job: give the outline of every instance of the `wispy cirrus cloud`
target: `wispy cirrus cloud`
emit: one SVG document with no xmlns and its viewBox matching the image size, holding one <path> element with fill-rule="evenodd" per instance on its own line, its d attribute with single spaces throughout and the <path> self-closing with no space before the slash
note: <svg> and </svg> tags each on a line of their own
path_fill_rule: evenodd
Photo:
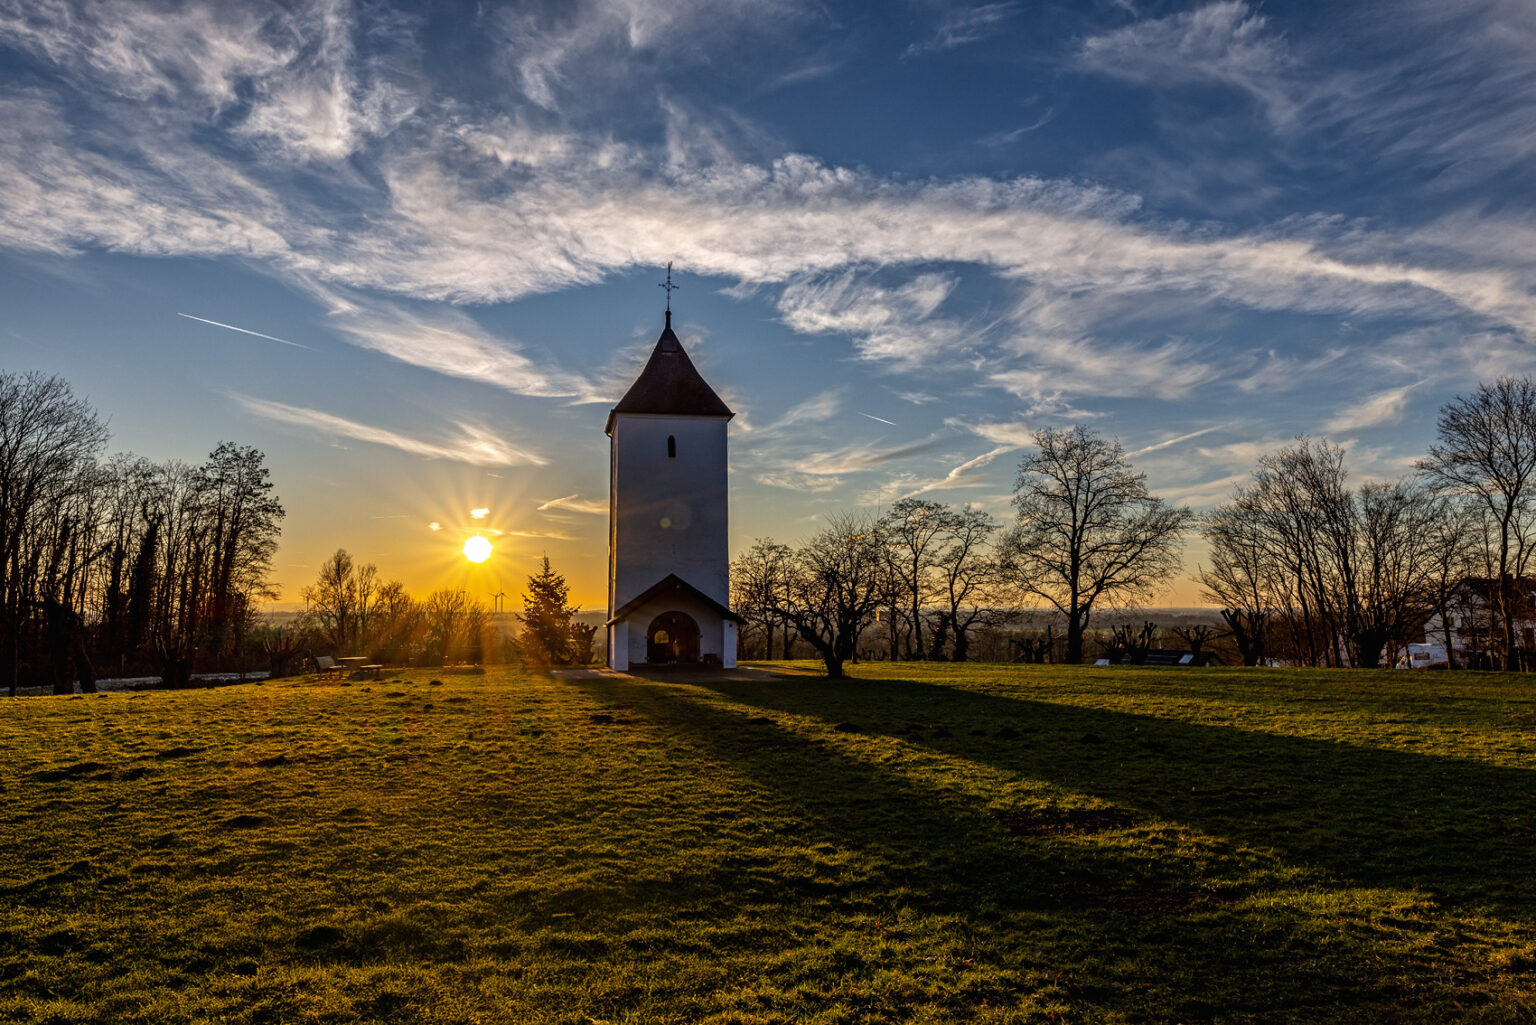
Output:
<svg viewBox="0 0 1536 1025">
<path fill-rule="evenodd" d="M 1140 83 L 1167 85 L 1220 83 L 1247 93 L 1263 105 L 1272 120 L 1286 125 L 1295 117 L 1296 106 L 1288 91 L 1285 77 L 1289 62 L 1283 43 L 1268 30 L 1266 17 L 1251 10 L 1244 0 L 1221 0 L 1201 7 L 1161 17 L 1141 20 L 1115 30 L 1085 39 L 1078 54 L 1079 66 L 1095 72 Z"/>
<path fill-rule="evenodd" d="M 537 506 L 535 510 L 540 512 L 557 511 L 573 512 L 588 515 L 607 515 L 610 510 L 607 502 L 590 499 L 582 499 L 578 492 L 546 501 Z"/>
<path fill-rule="evenodd" d="M 842 408 L 845 389 L 835 388 L 820 392 L 792 406 L 779 417 L 764 427 L 753 429 L 753 444 L 763 444 L 799 428 L 811 425 L 822 424 L 838 415 Z"/>
<path fill-rule="evenodd" d="M 574 397 L 579 401 L 605 401 L 607 397 L 599 393 L 588 379 L 555 366 L 552 355 L 536 359 L 519 350 L 515 343 L 493 337 L 465 313 L 449 310 L 418 314 L 387 303 L 364 305 L 332 297 L 332 325 L 353 344 L 398 361 L 446 375 L 486 383 L 520 395 L 552 397 Z"/>
<path fill-rule="evenodd" d="M 928 451 L 942 442 L 940 438 L 929 438 L 902 445 L 882 448 L 869 444 L 851 445 L 832 450 L 809 453 L 794 460 L 794 469 L 801 473 L 816 476 L 837 476 L 860 472 Z"/>
<path fill-rule="evenodd" d="M 1016 450 L 1016 446 L 1002 445 L 967 460 L 951 469 L 941 478 L 915 484 L 901 497 L 914 497 L 936 491 L 994 486 L 998 483 L 991 475 L 980 472 L 1000 456 Z"/>
<path fill-rule="evenodd" d="M 1381 391 L 1362 399 L 1352 399 L 1348 407 L 1335 414 L 1323 427 L 1324 433 L 1333 434 L 1359 430 L 1394 422 L 1401 419 L 1411 393 L 1425 382 L 1420 382 Z"/>
<path fill-rule="evenodd" d="M 938 22 L 924 40 L 910 44 L 904 52 L 904 56 L 911 57 L 948 50 L 980 41 L 998 33 L 1017 11 L 1017 2 L 992 2 L 977 4 L 963 3 L 957 4 L 943 3 L 938 5 L 940 10 Z"/>
<path fill-rule="evenodd" d="M 940 353 L 953 358 L 964 343 L 965 334 L 958 326 L 933 316 L 957 284 L 952 276 L 925 273 L 896 288 L 884 288 L 850 271 L 830 278 L 793 280 L 782 292 L 778 304 L 785 323 L 801 333 L 836 333 L 850 335 L 862 356 L 903 368 L 935 362 Z"/>
<path fill-rule="evenodd" d="M 433 459 L 441 459 L 481 466 L 541 466 L 549 464 L 544 457 L 512 445 L 482 427 L 458 423 L 459 437 L 442 441 L 429 441 L 405 435 L 397 431 L 353 421 L 322 411 L 237 394 L 233 396 L 248 412 L 265 419 L 311 429 L 327 435 L 370 443 Z"/>
<path fill-rule="evenodd" d="M 792 491 L 810 493 L 826 493 L 836 491 L 844 487 L 845 481 L 840 477 L 803 473 L 792 470 L 771 470 L 754 474 L 754 480 L 761 485 Z"/>
<path fill-rule="evenodd" d="M 902 180 L 790 153 L 755 159 L 681 101 L 659 104 L 666 139 L 648 144 L 538 116 L 541 100 L 560 108 L 570 67 L 607 47 L 633 55 L 688 26 L 700 11 L 766 33 L 773 13 L 746 6 L 574 5 L 575 15 L 510 13 L 523 35 L 508 56 L 533 99 L 511 111 L 425 105 L 379 61 L 419 39 L 408 18 L 385 24 L 382 51 L 361 49 L 357 13 L 339 0 L 284 8 L 0 3 L 0 41 L 63 69 L 73 93 L 38 85 L 0 89 L 0 245 L 62 254 L 89 247 L 156 256 L 233 256 L 274 269 L 292 281 L 458 303 L 503 301 L 595 282 L 635 266 L 676 260 L 698 273 L 768 291 L 792 330 L 850 342 L 857 357 L 900 373 L 946 367 L 1021 397 L 1038 416 L 1084 412 L 1083 396 L 1180 398 L 1214 380 L 1257 381 L 1256 354 L 1213 334 L 1142 330 L 1143 309 L 1180 306 L 1187 325 L 1197 313 L 1232 309 L 1367 320 L 1410 318 L 1524 339 L 1536 334 L 1536 302 L 1519 222 L 1473 212 L 1438 224 L 1438 245 L 1425 246 L 1424 234 L 1318 216 L 1241 229 L 1164 220 L 1140 209 L 1137 195 L 1078 180 L 968 176 Z M 1283 112 L 1268 83 L 1294 79 L 1295 54 L 1265 15 L 1228 1 L 1098 34 L 1083 42 L 1079 66 L 1121 76 L 1161 74 L 1159 45 L 1187 60 L 1179 81 L 1227 82 Z M 602 401 L 588 381 L 458 315 L 432 316 L 361 305 L 333 319 L 347 340 L 440 373 L 486 381 L 519 394 Z M 1476 39 L 1494 44 L 1503 26 L 1522 39 L 1520 14 L 1483 3 L 1460 21 L 1444 66 L 1465 71 Z M 977 323 L 950 311 L 962 282 L 982 280 L 1001 296 L 1002 316 Z M 1499 81 L 1523 96 L 1529 83 L 1499 43 Z M 1525 144 L 1499 155 L 1479 120 L 1476 144 L 1507 163 Z M 818 17 L 807 5 L 786 4 L 795 18 Z M 1438 106 L 1432 124 L 1450 130 Z"/>
</svg>

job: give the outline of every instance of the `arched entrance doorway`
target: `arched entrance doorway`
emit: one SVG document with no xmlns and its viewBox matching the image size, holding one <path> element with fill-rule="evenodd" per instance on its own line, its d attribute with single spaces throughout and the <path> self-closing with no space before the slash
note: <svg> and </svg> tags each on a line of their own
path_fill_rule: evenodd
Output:
<svg viewBox="0 0 1536 1025">
<path fill-rule="evenodd" d="M 682 662 L 698 662 L 700 649 L 700 630 L 693 618 L 679 611 L 670 611 L 657 616 L 651 623 L 647 631 L 647 661 L 651 663 Z"/>
</svg>

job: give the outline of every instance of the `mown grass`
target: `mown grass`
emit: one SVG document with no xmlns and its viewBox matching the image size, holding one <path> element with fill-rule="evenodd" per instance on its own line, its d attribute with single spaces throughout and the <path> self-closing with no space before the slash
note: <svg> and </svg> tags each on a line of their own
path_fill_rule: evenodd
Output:
<svg viewBox="0 0 1536 1025">
<path fill-rule="evenodd" d="M 800 665 L 761 679 L 545 679 L 508 670 L 471 677 L 417 672 L 385 683 L 286 681 L 202 691 L 15 700 L 0 705 L 0 1021 L 63 1022 L 1269 1022 L 1528 1021 L 1536 1018 L 1536 787 L 1536 687 L 1521 677 L 1451 674 L 861 665 L 851 681 L 825 682 Z"/>
</svg>

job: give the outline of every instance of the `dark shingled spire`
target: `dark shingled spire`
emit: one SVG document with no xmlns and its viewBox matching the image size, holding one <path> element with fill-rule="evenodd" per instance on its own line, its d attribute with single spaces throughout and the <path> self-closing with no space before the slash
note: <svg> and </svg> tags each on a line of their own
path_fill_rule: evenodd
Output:
<svg viewBox="0 0 1536 1025">
<path fill-rule="evenodd" d="M 610 413 L 605 430 L 611 435 L 614 416 L 621 413 L 698 416 L 732 418 L 734 414 L 700 375 L 672 330 L 668 311 L 665 327 L 644 369 L 629 390 Z"/>
</svg>

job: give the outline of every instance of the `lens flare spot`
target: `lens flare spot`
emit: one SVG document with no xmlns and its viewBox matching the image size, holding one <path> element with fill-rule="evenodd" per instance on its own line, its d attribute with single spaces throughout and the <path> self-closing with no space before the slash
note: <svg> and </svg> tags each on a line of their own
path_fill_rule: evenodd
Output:
<svg viewBox="0 0 1536 1025">
<path fill-rule="evenodd" d="M 476 563 L 483 563 L 489 558 L 493 550 L 491 542 L 483 536 L 475 535 L 466 540 L 462 550 L 465 557 L 470 561 Z"/>
</svg>

